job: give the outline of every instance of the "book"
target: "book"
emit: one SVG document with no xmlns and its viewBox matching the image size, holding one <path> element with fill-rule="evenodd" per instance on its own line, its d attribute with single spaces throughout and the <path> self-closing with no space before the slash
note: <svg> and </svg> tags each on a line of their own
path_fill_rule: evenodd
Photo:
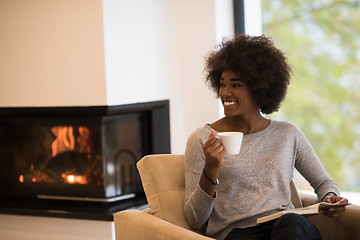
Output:
<svg viewBox="0 0 360 240">
<path fill-rule="evenodd" d="M 257 219 L 257 224 L 259 224 L 276 219 L 287 213 L 295 213 L 301 215 L 309 215 L 318 214 L 320 210 L 324 210 L 328 209 L 332 207 L 336 207 L 349 205 L 351 203 L 347 203 L 342 200 L 341 201 L 334 203 L 330 203 L 322 202 L 311 205 L 306 207 L 290 209 L 283 210 Z"/>
</svg>

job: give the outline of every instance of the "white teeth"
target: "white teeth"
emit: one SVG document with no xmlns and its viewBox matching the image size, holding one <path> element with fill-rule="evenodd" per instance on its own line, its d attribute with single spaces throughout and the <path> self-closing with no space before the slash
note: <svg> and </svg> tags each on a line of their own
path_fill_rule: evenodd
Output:
<svg viewBox="0 0 360 240">
<path fill-rule="evenodd" d="M 230 106 L 236 104 L 236 102 L 234 101 L 230 102 L 228 101 L 224 101 L 224 106 Z"/>
</svg>

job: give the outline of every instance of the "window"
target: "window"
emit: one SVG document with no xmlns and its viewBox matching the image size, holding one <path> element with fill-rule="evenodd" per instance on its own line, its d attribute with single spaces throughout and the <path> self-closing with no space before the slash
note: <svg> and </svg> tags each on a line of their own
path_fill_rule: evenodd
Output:
<svg viewBox="0 0 360 240">
<path fill-rule="evenodd" d="M 286 119 L 298 125 L 308 138 L 330 176 L 338 183 L 342 191 L 355 192 L 360 192 L 360 55 L 360 3 L 356 0 L 341 1 L 335 0 L 326 0 L 312 1 L 308 0 L 296 1 L 262 0 L 262 30 L 265 35 L 271 37 L 277 47 L 284 51 L 293 70 L 293 75 L 286 99 L 277 113 L 270 116 L 273 118 Z M 301 180 L 297 180 L 297 186 L 304 189 L 305 185 L 301 185 Z"/>
</svg>

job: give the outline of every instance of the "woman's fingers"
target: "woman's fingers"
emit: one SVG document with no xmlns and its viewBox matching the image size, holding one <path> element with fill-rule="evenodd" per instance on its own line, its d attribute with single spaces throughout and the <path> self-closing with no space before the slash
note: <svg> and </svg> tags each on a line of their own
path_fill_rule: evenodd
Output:
<svg viewBox="0 0 360 240">
<path fill-rule="evenodd" d="M 332 217 L 339 217 L 341 216 L 344 211 L 345 213 L 345 207 L 343 206 L 338 206 L 336 207 L 332 207 L 328 209 L 321 210 L 320 213 L 321 213 L 327 216 Z"/>
<path fill-rule="evenodd" d="M 329 197 L 325 197 L 323 200 L 323 202 L 333 203 L 331 204 L 335 205 L 327 209 L 321 209 L 320 212 L 321 213 L 327 216 L 332 217 L 340 217 L 345 211 L 346 210 L 345 205 L 348 204 L 348 200 L 339 196 L 333 196 Z"/>
<path fill-rule="evenodd" d="M 222 160 L 226 152 L 221 142 L 216 136 L 216 133 L 213 129 L 210 134 L 209 139 L 204 143 L 203 148 L 206 159 L 207 165 L 209 165 L 215 167 L 220 167 L 222 163 Z"/>
</svg>

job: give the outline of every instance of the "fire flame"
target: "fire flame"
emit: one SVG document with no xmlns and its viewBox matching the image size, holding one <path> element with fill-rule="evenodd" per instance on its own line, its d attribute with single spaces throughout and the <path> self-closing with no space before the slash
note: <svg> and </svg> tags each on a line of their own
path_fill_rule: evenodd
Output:
<svg viewBox="0 0 360 240">
<path fill-rule="evenodd" d="M 73 126 L 54 126 L 51 130 L 56 137 L 52 144 L 52 157 L 54 157 L 58 154 L 68 151 L 72 151 L 76 150 L 81 153 L 91 153 L 91 138 L 90 131 L 87 127 L 81 126 L 78 127 L 78 135 L 75 140 L 74 134 L 74 130 Z M 77 149 L 74 148 L 77 143 Z"/>
<path fill-rule="evenodd" d="M 56 126 L 51 129 L 53 133 L 56 137 L 52 144 L 52 156 L 54 157 L 58 154 L 63 152 L 70 151 L 75 149 L 75 139 L 73 133 L 73 127 L 71 126 Z"/>
<path fill-rule="evenodd" d="M 91 138 L 90 131 L 87 127 L 80 126 L 78 129 L 79 135 L 76 140 L 77 143 L 79 147 L 79 152 L 82 153 L 89 153 L 92 151 L 90 146 L 91 142 Z"/>
<path fill-rule="evenodd" d="M 92 151 L 91 147 L 92 143 L 91 134 L 90 130 L 86 127 L 82 126 L 75 128 L 75 130 L 73 126 L 55 126 L 51 128 L 51 132 L 55 135 L 55 139 L 51 145 L 52 154 L 52 158 L 61 153 L 69 151 L 75 151 L 81 153 L 85 153 L 90 155 Z M 21 174 L 18 179 L 19 183 L 30 182 L 34 183 L 41 182 L 48 182 L 55 181 L 44 172 L 34 167 L 34 163 L 30 165 L 29 173 Z M 85 175 L 76 175 L 76 173 L 71 170 L 69 170 L 61 174 L 63 181 L 69 184 L 88 184 L 86 173 Z M 74 134 L 74 129 L 75 131 L 76 134 Z"/>
</svg>

